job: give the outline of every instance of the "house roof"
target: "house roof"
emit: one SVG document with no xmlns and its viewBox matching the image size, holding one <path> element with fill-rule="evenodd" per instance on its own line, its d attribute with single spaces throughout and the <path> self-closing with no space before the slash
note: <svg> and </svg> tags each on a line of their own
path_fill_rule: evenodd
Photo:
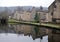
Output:
<svg viewBox="0 0 60 42">
<path fill-rule="evenodd" d="M 55 5 L 55 1 L 54 0 L 48 8 L 49 10 L 50 6 Z"/>
</svg>

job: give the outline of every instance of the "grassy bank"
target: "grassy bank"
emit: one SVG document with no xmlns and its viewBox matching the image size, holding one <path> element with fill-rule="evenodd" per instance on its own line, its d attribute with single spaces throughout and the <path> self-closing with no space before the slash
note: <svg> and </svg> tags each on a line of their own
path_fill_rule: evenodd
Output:
<svg viewBox="0 0 60 42">
<path fill-rule="evenodd" d="M 12 19 L 7 21 L 11 24 L 11 23 L 15 24 L 13 23 L 23 24 L 34 25 L 38 26 L 42 26 L 47 27 L 60 29 L 60 25 L 54 24 L 50 24 L 46 23 L 48 24 L 44 23 L 39 24 L 41 23 L 29 22 L 17 21 Z"/>
</svg>

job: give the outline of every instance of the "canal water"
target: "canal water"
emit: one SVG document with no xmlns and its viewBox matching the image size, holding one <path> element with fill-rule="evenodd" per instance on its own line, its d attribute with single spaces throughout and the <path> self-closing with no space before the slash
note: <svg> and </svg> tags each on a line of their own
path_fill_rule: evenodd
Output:
<svg viewBox="0 0 60 42">
<path fill-rule="evenodd" d="M 10 24 L 8 25 L 0 25 L 0 42 L 60 42 L 60 30 L 55 29 L 51 29 L 43 27 L 34 26 L 30 25 L 16 24 Z"/>
</svg>

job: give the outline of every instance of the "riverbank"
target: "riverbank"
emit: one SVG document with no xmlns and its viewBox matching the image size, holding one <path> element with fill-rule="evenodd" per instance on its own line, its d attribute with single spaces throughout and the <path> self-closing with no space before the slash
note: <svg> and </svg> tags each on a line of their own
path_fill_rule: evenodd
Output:
<svg viewBox="0 0 60 42">
<path fill-rule="evenodd" d="M 29 22 L 25 22 L 13 20 L 12 20 L 7 21 L 11 24 L 18 23 L 19 24 L 23 24 L 32 25 L 39 26 L 52 28 L 56 29 L 60 29 L 60 25 L 56 24 L 55 24 L 43 23 L 40 24 L 40 23 Z"/>
</svg>

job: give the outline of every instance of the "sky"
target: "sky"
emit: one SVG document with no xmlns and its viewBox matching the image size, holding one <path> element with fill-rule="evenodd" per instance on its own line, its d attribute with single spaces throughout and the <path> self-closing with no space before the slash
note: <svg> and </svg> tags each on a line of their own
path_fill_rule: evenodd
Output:
<svg viewBox="0 0 60 42">
<path fill-rule="evenodd" d="M 0 0 L 0 6 L 2 7 L 6 7 L 19 6 L 33 6 L 38 7 L 42 6 L 45 7 L 49 7 L 49 5 L 55 0 Z"/>
</svg>

